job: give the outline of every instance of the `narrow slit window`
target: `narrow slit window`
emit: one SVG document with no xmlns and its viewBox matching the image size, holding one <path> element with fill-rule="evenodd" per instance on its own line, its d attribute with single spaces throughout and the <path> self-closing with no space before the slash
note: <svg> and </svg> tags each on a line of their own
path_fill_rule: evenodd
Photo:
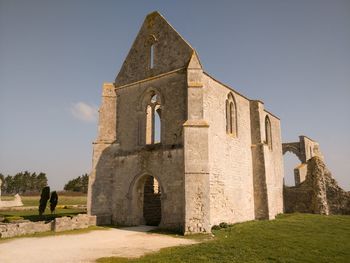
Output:
<svg viewBox="0 0 350 263">
<path fill-rule="evenodd" d="M 229 134 L 230 133 L 231 121 L 230 115 L 229 102 L 230 101 L 226 100 L 226 132 Z"/>
<path fill-rule="evenodd" d="M 154 65 L 154 45 L 151 45 L 150 50 L 150 68 L 153 69 Z"/>
<path fill-rule="evenodd" d="M 235 135 L 235 117 L 234 106 L 233 102 L 230 102 L 230 117 L 229 115 L 230 119 L 230 134 Z"/>
<path fill-rule="evenodd" d="M 232 93 L 229 93 L 226 100 L 226 132 L 234 137 L 237 137 L 238 132 L 237 131 L 237 112 L 236 103 Z"/>
<path fill-rule="evenodd" d="M 268 116 L 266 116 L 265 119 L 265 142 L 268 146 L 269 149 L 272 150 L 272 137 L 271 124 L 270 120 Z"/>
</svg>

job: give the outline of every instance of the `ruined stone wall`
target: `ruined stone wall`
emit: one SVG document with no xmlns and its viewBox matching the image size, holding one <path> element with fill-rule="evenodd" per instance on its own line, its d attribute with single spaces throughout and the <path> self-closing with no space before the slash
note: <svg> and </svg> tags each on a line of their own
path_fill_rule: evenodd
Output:
<svg viewBox="0 0 350 263">
<path fill-rule="evenodd" d="M 209 136 L 208 134 L 209 146 L 210 196 L 210 223 L 213 225 L 223 222 L 232 223 L 254 219 L 254 206 L 252 168 L 249 100 L 206 75 L 203 83 L 205 84 L 204 103 L 204 119 L 208 121 L 209 125 Z M 226 114 L 225 112 L 227 96 L 229 92 L 233 93 L 237 106 L 237 138 L 226 133 Z"/>
<path fill-rule="evenodd" d="M 284 155 L 287 152 L 291 152 L 297 156 L 301 162 L 301 164 L 294 168 L 294 173 L 295 185 L 299 185 L 301 183 L 306 179 L 307 167 L 307 161 L 312 157 L 316 156 L 324 160 L 319 144 L 315 141 L 305 136 L 299 136 L 299 142 L 291 142 L 282 144 L 282 151 Z"/>
<path fill-rule="evenodd" d="M 301 212 L 323 214 L 350 214 L 350 193 L 345 191 L 339 187 L 337 183 L 324 163 L 321 157 L 315 156 L 307 161 L 307 173 L 305 181 L 299 185 L 294 187 L 284 187 L 284 198 L 285 212 L 289 213 L 294 212 Z"/>
<path fill-rule="evenodd" d="M 119 168 L 114 171 L 113 184 L 112 207 L 113 223 L 123 225 L 133 225 L 144 224 L 143 217 L 143 177 L 150 175 L 155 177 L 161 186 L 161 208 L 162 212 L 161 227 L 182 230 L 183 220 L 184 220 L 183 209 L 184 188 L 183 179 L 184 174 L 183 161 L 183 148 L 166 150 L 160 146 L 150 150 L 142 150 L 136 153 L 123 156 L 121 155 L 115 158 L 115 165 Z"/>
<path fill-rule="evenodd" d="M 80 214 L 73 217 L 65 217 L 57 218 L 49 222 L 41 221 L 37 222 L 33 222 L 26 220 L 20 222 L 6 223 L 0 223 L 0 238 L 8 238 L 12 237 L 37 233 L 51 231 L 58 232 L 77 229 L 81 229 L 96 225 L 96 217 L 84 214 Z"/>
<path fill-rule="evenodd" d="M 145 136 L 144 130 L 142 129 L 142 125 L 145 118 L 145 109 L 143 108 L 142 101 L 147 92 L 154 90 L 160 93 L 161 99 L 161 117 L 162 121 L 161 126 L 161 143 L 164 145 L 174 145 L 183 144 L 182 130 L 182 126 L 186 119 L 186 74 L 184 69 L 170 74 L 156 78 L 145 80 L 145 81 L 124 87 L 117 88 L 116 92 L 117 94 L 117 141 L 120 145 L 119 150 L 125 152 L 136 150 L 144 146 L 144 141 L 142 140 Z"/>
<path fill-rule="evenodd" d="M 133 204 L 136 197 L 132 195 L 134 189 L 130 189 L 130 185 L 139 175 L 148 174 L 156 177 L 164 189 L 164 195 L 162 199 L 162 226 L 172 228 L 182 226 L 183 222 L 183 176 L 184 172 L 183 155 L 183 136 L 182 127 L 186 117 L 186 75 L 184 70 L 175 72 L 130 85 L 116 88 L 117 106 L 116 142 L 109 144 L 98 143 L 94 145 L 94 157 L 95 169 L 90 177 L 91 191 L 91 208 L 89 213 L 97 216 L 98 224 L 106 224 L 110 223 L 130 225 L 142 223 L 143 216 L 140 210 L 140 204 Z M 161 97 L 161 144 L 151 145 L 146 145 L 142 139 L 145 135 L 144 127 L 145 111 L 142 104 L 142 100 L 146 93 L 153 90 L 157 91 Z"/>
<path fill-rule="evenodd" d="M 0 238 L 6 238 L 23 235 L 36 233 L 41 232 L 51 231 L 52 229 L 52 224 L 51 222 L 47 223 L 43 221 L 39 222 L 32 222 L 26 221 L 28 222 L 8 223 L 0 223 Z"/>
<path fill-rule="evenodd" d="M 153 12 L 147 16 L 124 62 L 115 82 L 117 86 L 128 84 L 177 69 L 186 66 L 193 51 L 192 47 L 186 42 L 158 12 Z M 154 45 L 154 67 L 150 68 L 151 55 L 150 50 L 151 45 Z"/>
<path fill-rule="evenodd" d="M 283 211 L 283 200 L 282 196 L 283 182 L 283 166 L 282 153 L 281 138 L 280 123 L 279 119 L 268 112 L 264 108 L 264 104 L 259 101 L 250 101 L 251 124 L 252 144 L 253 179 L 254 189 L 255 219 L 270 219 L 275 217 L 275 215 Z M 271 138 L 267 140 L 266 131 L 266 120 L 267 116 L 271 126 Z"/>
<path fill-rule="evenodd" d="M 264 148 L 265 167 L 266 179 L 267 194 L 268 206 L 269 219 L 273 219 L 278 214 L 283 212 L 283 172 L 282 145 L 281 135 L 280 120 L 276 117 L 266 111 L 261 115 L 262 127 L 266 126 L 264 122 L 266 116 L 268 116 L 270 120 L 271 124 L 272 144 L 272 150 L 265 143 Z M 261 131 L 263 135 L 263 138 L 266 138 L 265 129 L 264 127 Z"/>
<path fill-rule="evenodd" d="M 77 216 L 71 217 L 66 217 L 56 218 L 53 222 L 53 231 L 58 232 L 66 231 L 71 230 L 88 228 L 90 226 L 95 226 L 96 224 L 96 216 L 91 216 L 84 214 L 78 214 Z"/>
<path fill-rule="evenodd" d="M 317 156 L 323 160 L 323 156 L 320 150 L 319 145 L 317 142 L 305 136 L 299 136 L 300 140 L 301 148 L 302 155 L 305 157 L 305 161 L 303 162 L 306 162 L 314 156 Z"/>
<path fill-rule="evenodd" d="M 161 227 L 181 229 L 185 233 L 209 232 L 212 225 L 222 222 L 232 223 L 259 218 L 271 218 L 282 209 L 282 163 L 279 119 L 264 111 L 262 103 L 255 103 L 217 81 L 204 73 L 197 54 L 168 23 L 159 13 L 155 12 L 147 16 L 115 81 L 115 93 L 106 85 L 100 113 L 99 136 L 94 146 L 93 163 L 93 170 L 90 176 L 88 210 L 90 214 L 97 215 L 98 223 L 109 223 L 130 225 L 143 224 L 144 220 L 142 208 L 144 195 L 144 184 L 148 176 L 155 176 L 161 187 Z M 145 145 L 153 140 L 146 131 L 146 121 L 151 124 L 153 119 L 146 118 L 145 97 L 151 98 L 157 93 L 156 106 L 160 103 L 161 119 L 161 144 Z M 226 123 L 226 98 L 232 92 L 237 109 L 237 134 L 227 134 Z M 264 117 L 270 115 L 273 135 L 273 150 L 268 149 L 263 141 L 264 133 Z"/>
<path fill-rule="evenodd" d="M 139 211 L 130 213 L 134 206 L 131 202 L 136 198 L 127 196 L 131 182 L 139 175 L 148 174 L 156 176 L 164 188 L 162 206 L 167 203 L 163 211 L 162 224 L 167 226 L 183 224 L 183 197 L 184 193 L 183 178 L 184 171 L 183 142 L 183 124 L 186 119 L 187 100 L 186 77 L 185 69 L 193 52 L 192 48 L 157 11 L 147 16 L 115 80 L 115 94 L 109 89 L 110 85 L 105 85 L 102 104 L 100 108 L 99 136 L 94 145 L 93 166 L 89 181 L 88 202 L 88 213 L 97 215 L 98 224 L 118 223 L 125 224 L 133 224 L 143 219 Z M 151 146 L 145 146 L 145 109 L 141 99 L 151 90 L 156 91 L 161 96 L 161 145 Z M 153 60 L 150 52 L 153 45 Z M 112 140 L 110 135 L 115 135 L 115 141 Z"/>
<path fill-rule="evenodd" d="M 183 126 L 184 134 L 184 160 L 185 167 L 184 171 L 185 199 L 185 234 L 204 232 L 210 232 L 210 210 L 209 187 L 209 170 L 208 165 L 209 161 L 208 138 L 208 132 L 209 126 L 206 120 L 204 119 L 203 108 L 204 97 L 203 72 L 201 65 L 196 53 L 194 52 L 189 63 L 187 71 L 187 119 Z"/>
<path fill-rule="evenodd" d="M 294 169 L 294 173 L 295 185 L 298 186 L 301 182 L 305 181 L 307 173 L 307 165 L 304 163 L 303 163 L 299 165 Z"/>
<path fill-rule="evenodd" d="M 284 212 L 287 213 L 299 212 L 302 213 L 314 213 L 314 212 L 311 206 L 312 203 L 313 191 L 311 186 L 306 186 L 306 185 L 302 187 L 298 186 L 291 186 L 293 187 L 284 186 L 283 197 L 284 195 Z"/>
<path fill-rule="evenodd" d="M 185 186 L 185 234 L 204 232 L 209 233 L 211 229 L 210 220 L 209 174 L 208 165 L 208 126 L 205 122 L 201 124 L 195 122 L 191 125 L 187 119 L 185 124 L 184 131 L 185 147 L 184 145 L 185 174 L 185 178 L 184 182 Z"/>
<path fill-rule="evenodd" d="M 134 225 L 143 223 L 142 204 L 143 196 L 138 196 L 135 191 L 142 176 L 149 175 L 154 176 L 159 182 L 163 190 L 161 198 L 162 214 L 161 227 L 182 229 L 183 221 L 184 171 L 183 138 L 182 126 L 185 120 L 186 112 L 186 94 L 185 83 L 186 73 L 180 71 L 155 79 L 150 80 L 123 88 L 117 89 L 118 103 L 117 141 L 118 145 L 113 152 L 113 166 L 111 178 L 111 213 L 114 224 Z M 156 89 L 161 96 L 161 144 L 147 145 L 139 138 L 146 136 L 141 126 L 145 116 L 141 103 L 144 94 L 150 90 Z"/>
<path fill-rule="evenodd" d="M 117 112 L 116 105 L 117 101 L 114 84 L 109 83 L 104 83 L 102 91 L 102 102 L 99 111 L 99 116 L 98 135 L 96 140 L 93 144 L 92 169 L 89 178 L 87 205 L 88 214 L 98 215 L 98 224 L 110 224 L 110 205 L 108 195 L 112 189 L 110 188 L 111 182 L 111 175 L 113 167 L 113 148 L 115 147 L 116 133 Z M 98 180 L 96 182 L 96 176 L 98 176 Z"/>
<path fill-rule="evenodd" d="M 110 196 L 114 190 L 112 189 L 113 181 L 113 176 L 114 162 L 113 158 L 114 152 L 118 145 L 114 143 L 100 143 L 94 143 L 93 148 L 93 167 L 91 172 L 89 176 L 89 183 L 87 203 L 87 210 L 89 215 L 97 215 L 97 224 L 111 224 L 111 207 L 112 205 Z"/>
</svg>

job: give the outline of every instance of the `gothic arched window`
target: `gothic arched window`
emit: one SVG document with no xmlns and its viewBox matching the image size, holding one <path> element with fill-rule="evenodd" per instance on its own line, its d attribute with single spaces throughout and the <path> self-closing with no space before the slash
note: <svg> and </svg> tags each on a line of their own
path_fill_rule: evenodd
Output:
<svg viewBox="0 0 350 263">
<path fill-rule="evenodd" d="M 235 100 L 232 93 L 229 93 L 226 100 L 226 130 L 227 134 L 229 134 L 235 137 L 236 137 L 238 133 L 237 130 L 237 108 Z"/>
<path fill-rule="evenodd" d="M 160 143 L 161 141 L 161 103 L 160 96 L 154 92 L 152 91 L 151 93 L 147 95 L 146 106 L 145 110 L 146 116 L 145 114 L 146 119 L 145 124 L 145 142 L 147 145 L 152 144 Z"/>
<path fill-rule="evenodd" d="M 270 120 L 268 116 L 266 116 L 265 119 L 265 142 L 268 146 L 271 151 L 272 149 L 272 137 L 271 124 Z"/>
</svg>

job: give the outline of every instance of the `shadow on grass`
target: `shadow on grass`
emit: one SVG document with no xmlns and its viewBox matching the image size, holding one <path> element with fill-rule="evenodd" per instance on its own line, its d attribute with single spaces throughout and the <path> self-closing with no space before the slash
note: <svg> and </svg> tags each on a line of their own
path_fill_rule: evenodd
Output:
<svg viewBox="0 0 350 263">
<path fill-rule="evenodd" d="M 79 214 L 86 214 L 83 212 L 66 212 L 68 213 L 50 214 L 45 214 L 41 216 L 33 214 L 25 215 L 24 215 L 2 214 L 3 217 L 5 217 L 5 222 L 10 223 L 8 222 L 13 222 L 19 220 L 28 220 L 32 222 L 44 221 L 47 222 L 54 220 L 56 218 L 64 217 L 66 216 L 71 217 L 75 216 Z"/>
<path fill-rule="evenodd" d="M 24 219 L 29 220 L 34 222 L 41 221 L 51 221 L 55 219 L 56 218 L 64 217 L 67 216 L 72 217 L 79 214 L 82 214 L 82 212 L 67 212 L 69 213 L 52 214 L 48 214 L 40 216 L 38 215 L 26 215 L 22 216 Z"/>
</svg>

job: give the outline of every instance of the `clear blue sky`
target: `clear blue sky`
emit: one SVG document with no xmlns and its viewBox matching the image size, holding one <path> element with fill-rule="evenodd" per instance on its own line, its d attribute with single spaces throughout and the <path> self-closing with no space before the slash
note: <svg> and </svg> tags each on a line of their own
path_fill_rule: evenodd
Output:
<svg viewBox="0 0 350 263">
<path fill-rule="evenodd" d="M 13 174 L 23 170 L 46 172 L 52 189 L 62 189 L 67 180 L 89 171 L 91 166 L 92 142 L 95 138 L 97 129 L 95 109 L 100 103 L 102 83 L 113 81 L 147 13 L 157 9 L 198 52 L 205 70 L 214 77 L 229 85 L 250 98 L 263 100 L 267 109 L 279 116 L 282 122 L 282 136 L 284 141 L 296 141 L 299 135 L 304 134 L 320 142 L 327 164 L 342 187 L 350 191 L 350 109 L 350 1 L 331 0 L 219 1 L 109 1 L 34 1 L 0 0 L 0 173 Z M 296 157 L 286 157 L 288 167 L 296 163 Z"/>
</svg>

